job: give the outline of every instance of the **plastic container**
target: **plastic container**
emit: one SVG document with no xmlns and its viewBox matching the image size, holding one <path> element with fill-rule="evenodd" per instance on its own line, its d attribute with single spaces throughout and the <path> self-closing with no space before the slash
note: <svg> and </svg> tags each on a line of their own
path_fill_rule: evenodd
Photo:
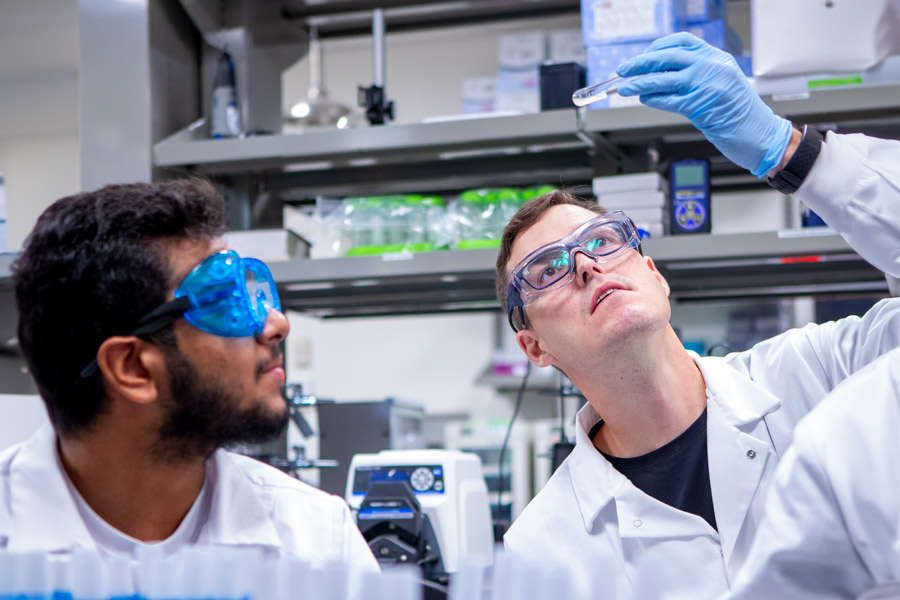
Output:
<svg viewBox="0 0 900 600">
<path fill-rule="evenodd" d="M 489 189 L 469 190 L 462 192 L 453 212 L 453 218 L 456 224 L 457 237 L 456 248 L 464 249 L 499 247 L 503 230 L 510 219 L 518 209 L 521 201 L 519 193 L 510 187 L 500 189 Z"/>
</svg>

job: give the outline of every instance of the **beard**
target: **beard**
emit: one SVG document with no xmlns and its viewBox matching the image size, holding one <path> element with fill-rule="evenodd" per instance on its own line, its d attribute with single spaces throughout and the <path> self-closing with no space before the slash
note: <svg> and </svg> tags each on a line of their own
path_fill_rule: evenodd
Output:
<svg viewBox="0 0 900 600">
<path fill-rule="evenodd" d="M 164 460 L 179 460 L 197 456 L 210 457 L 218 448 L 238 444 L 256 444 L 273 439 L 284 430 L 290 417 L 286 402 L 282 411 L 274 412 L 260 399 L 247 409 L 240 410 L 241 399 L 224 383 L 212 377 L 203 377 L 188 358 L 173 348 L 165 354 L 170 380 L 169 411 L 159 432 L 155 448 L 156 454 Z M 266 363 L 262 362 L 256 366 L 258 379 Z"/>
</svg>

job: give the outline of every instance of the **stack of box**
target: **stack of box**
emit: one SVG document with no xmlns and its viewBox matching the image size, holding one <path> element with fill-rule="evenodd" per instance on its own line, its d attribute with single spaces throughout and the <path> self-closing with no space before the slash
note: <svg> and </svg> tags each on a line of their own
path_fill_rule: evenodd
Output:
<svg viewBox="0 0 900 600">
<path fill-rule="evenodd" d="M 682 30 L 687 30 L 712 45 L 735 54 L 741 54 L 742 46 L 740 38 L 725 22 L 726 12 L 726 0 L 581 0 L 583 41 L 586 48 L 587 85 L 593 85 L 615 77 L 617 67 L 623 62 L 641 53 L 654 39 Z M 595 109 L 639 105 L 637 97 L 625 98 L 615 95 L 610 98 L 593 103 L 589 107 Z"/>
<path fill-rule="evenodd" d="M 542 31 L 529 32 L 505 35 L 499 37 L 499 72 L 497 80 L 497 95 L 496 110 L 531 113 L 540 111 L 539 66 L 546 60 L 546 34 Z"/>
<path fill-rule="evenodd" d="M 488 113 L 495 111 L 497 96 L 497 77 L 487 76 L 474 76 L 464 78 L 462 82 L 462 113 L 467 114 Z"/>
<path fill-rule="evenodd" d="M 622 210 L 634 221 L 642 238 L 663 236 L 665 232 L 666 180 L 655 172 L 648 172 L 625 175 L 593 178 L 593 191 L 600 205 L 609 211 Z"/>
</svg>

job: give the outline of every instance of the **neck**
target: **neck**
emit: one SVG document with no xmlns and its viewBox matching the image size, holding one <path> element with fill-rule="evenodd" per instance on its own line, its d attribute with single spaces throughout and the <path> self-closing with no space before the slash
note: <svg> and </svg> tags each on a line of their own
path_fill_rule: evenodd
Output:
<svg viewBox="0 0 900 600">
<path fill-rule="evenodd" d="M 142 444 L 135 440 L 153 440 L 156 432 L 136 427 L 106 426 L 104 416 L 91 431 L 75 436 L 59 436 L 58 447 L 61 462 L 73 484 L 87 503 L 103 520 L 123 533 L 145 542 L 165 540 L 176 530 L 198 496 L 203 484 L 205 473 L 205 458 L 199 455 L 168 462 L 161 461 L 155 456 L 150 443 Z"/>
<path fill-rule="evenodd" d="M 649 343 L 620 347 L 616 351 L 603 357 L 602 364 L 595 364 L 589 373 L 573 374 L 572 380 L 605 422 L 594 439 L 594 445 L 605 453 L 620 457 L 640 456 L 663 446 L 685 431 L 702 413 L 706 406 L 705 383 L 699 369 L 684 349 L 672 328 L 668 325 Z"/>
</svg>

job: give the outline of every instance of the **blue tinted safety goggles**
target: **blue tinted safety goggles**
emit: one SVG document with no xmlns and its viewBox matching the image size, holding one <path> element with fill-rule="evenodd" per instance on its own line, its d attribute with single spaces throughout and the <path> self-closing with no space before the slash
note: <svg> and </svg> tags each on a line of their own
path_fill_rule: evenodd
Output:
<svg viewBox="0 0 900 600">
<path fill-rule="evenodd" d="M 281 311 L 281 305 L 274 280 L 268 267 L 260 259 L 242 258 L 234 250 L 226 250 L 209 256 L 189 273 L 174 292 L 175 299 L 166 303 L 147 313 L 127 336 L 147 335 L 159 331 L 183 316 L 190 324 L 203 331 L 222 337 L 250 337 L 262 330 L 270 310 Z M 98 369 L 96 358 L 81 373 L 81 377 L 89 377 Z"/>
<path fill-rule="evenodd" d="M 566 237 L 541 247 L 531 253 L 516 265 L 511 273 L 506 296 L 509 322 L 514 331 L 518 332 L 526 326 L 524 307 L 540 295 L 565 286 L 572 282 L 575 276 L 575 254 L 580 253 L 596 262 L 609 262 L 633 247 L 641 252 L 639 232 L 631 220 L 623 211 L 612 211 L 590 220 Z"/>
</svg>

